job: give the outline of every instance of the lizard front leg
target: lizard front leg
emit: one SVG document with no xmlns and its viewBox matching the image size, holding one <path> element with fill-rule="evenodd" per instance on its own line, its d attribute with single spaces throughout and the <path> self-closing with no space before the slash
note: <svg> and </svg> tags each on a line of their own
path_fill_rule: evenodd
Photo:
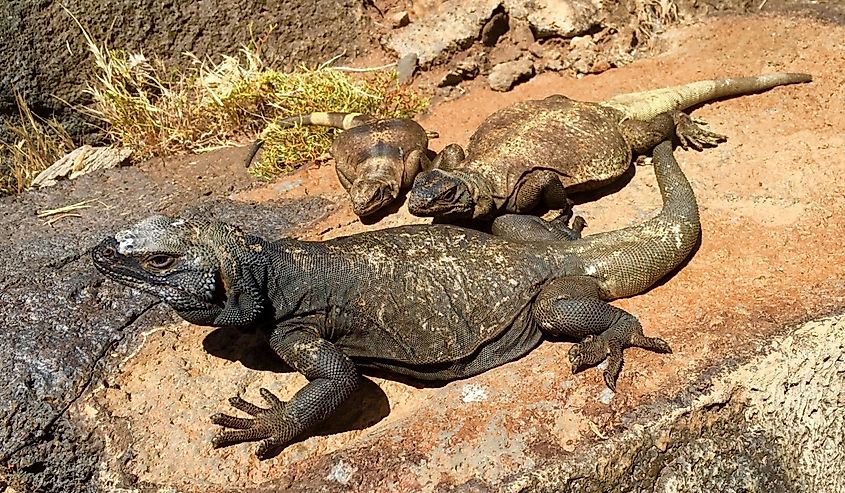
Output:
<svg viewBox="0 0 845 493">
<path fill-rule="evenodd" d="M 423 171 L 427 171 L 433 168 L 432 162 L 431 162 L 423 149 L 413 149 L 405 155 L 400 180 L 403 189 L 408 189 L 413 185 L 416 175 Z"/>
<path fill-rule="evenodd" d="M 261 389 L 261 395 L 271 407 L 263 408 L 248 402 L 237 396 L 228 400 L 232 406 L 252 416 L 252 418 L 242 418 L 220 413 L 211 416 L 211 422 L 234 430 L 222 430 L 213 437 L 212 444 L 216 448 L 244 442 L 262 440 L 256 452 L 260 460 L 272 457 L 282 446 L 313 426 L 325 420 L 357 388 L 359 377 L 358 371 L 353 362 L 330 342 L 321 338 L 312 327 L 300 327 L 291 331 L 289 327 L 278 327 L 270 337 L 270 346 L 287 363 L 305 376 L 310 381 L 287 402 L 281 401 L 267 389 Z"/>
<path fill-rule="evenodd" d="M 543 331 L 554 336 L 565 336 L 582 339 L 580 343 L 573 346 L 568 354 L 573 373 L 589 366 L 593 366 L 606 359 L 608 364 L 604 371 L 604 379 L 607 386 L 615 391 L 616 381 L 623 365 L 623 349 L 630 347 L 639 347 L 661 353 L 671 353 L 671 348 L 663 339 L 644 336 L 640 322 L 631 314 L 600 299 L 598 283 L 594 278 L 583 276 L 570 276 L 556 279 L 542 289 L 532 307 L 532 315 Z"/>
<path fill-rule="evenodd" d="M 453 143 L 446 146 L 436 155 L 431 164 L 431 168 L 443 169 L 445 170 L 452 169 L 465 160 L 465 152 L 461 146 Z"/>
<path fill-rule="evenodd" d="M 726 140 L 726 136 L 708 131 L 701 127 L 705 122 L 693 119 L 686 113 L 674 110 L 659 114 L 650 121 L 634 120 L 626 120 L 618 125 L 626 141 L 634 152 L 641 154 L 647 153 L 654 147 L 662 141 L 671 138 L 673 134 L 677 136 L 683 149 L 693 148 L 700 151 L 703 147 L 714 146 Z"/>
<path fill-rule="evenodd" d="M 523 176 L 509 201 L 510 209 L 519 213 L 530 212 L 536 209 L 542 204 L 551 209 L 571 209 L 572 202 L 568 198 L 565 188 L 558 175 L 553 171 L 541 169 L 532 171 Z"/>
<path fill-rule="evenodd" d="M 510 214 L 499 216 L 492 221 L 491 232 L 495 235 L 517 241 L 563 241 L 581 238 L 583 229 L 586 225 L 586 221 L 580 216 L 572 217 L 573 213 L 570 208 L 551 221 L 532 215 Z M 568 225 L 571 218 L 572 226 Z"/>
</svg>

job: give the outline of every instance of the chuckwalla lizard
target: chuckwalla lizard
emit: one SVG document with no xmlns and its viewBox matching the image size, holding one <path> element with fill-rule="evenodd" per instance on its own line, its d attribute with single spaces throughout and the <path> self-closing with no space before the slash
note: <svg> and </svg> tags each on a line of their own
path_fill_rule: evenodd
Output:
<svg viewBox="0 0 845 493">
<path fill-rule="evenodd" d="M 153 216 L 103 241 L 92 250 L 93 263 L 110 278 L 160 297 L 188 322 L 206 326 L 263 326 L 274 352 L 309 381 L 286 403 L 262 388 L 266 409 L 234 396 L 228 402 L 251 418 L 215 414 L 211 421 L 224 427 L 212 440 L 215 447 L 262 439 L 257 454 L 264 459 L 308 429 L 322 423 L 353 391 L 359 383 L 359 368 L 375 368 L 423 380 L 448 380 L 469 377 L 523 356 L 539 344 L 544 335 L 563 336 L 580 341 L 568 351 L 573 371 L 607 361 L 603 380 L 614 390 L 626 347 L 639 347 L 662 353 L 671 352 L 665 340 L 645 336 L 636 317 L 606 301 L 642 293 L 688 258 L 701 232 L 694 193 L 673 156 L 669 141 L 655 147 L 653 164 L 663 201 L 661 213 L 639 225 L 568 241 L 553 241 L 541 233 L 511 239 L 453 225 L 409 225 L 316 242 L 286 238 L 270 242 L 221 222 Z M 543 222 L 539 217 L 518 215 L 498 217 L 493 230 L 525 232 L 523 221 Z"/>
<path fill-rule="evenodd" d="M 286 118 L 276 122 L 281 128 L 290 127 L 300 124 L 331 127 L 345 130 L 335 137 L 330 152 L 334 159 L 338 178 L 341 184 L 349 193 L 354 213 L 359 216 L 371 215 L 394 201 L 399 195 L 401 190 L 409 189 L 416 175 L 431 165 L 428 153 L 428 138 L 438 136 L 433 132 L 428 132 L 413 120 L 406 118 L 385 119 L 359 113 L 316 112 Z M 246 160 L 247 168 L 264 140 L 259 138 L 253 145 Z"/>
<path fill-rule="evenodd" d="M 503 213 L 528 213 L 542 206 L 552 209 L 570 208 L 566 193 L 591 190 L 605 186 L 625 174 L 632 161 L 632 153 L 646 153 L 658 143 L 676 134 L 682 146 L 699 149 L 725 140 L 724 136 L 704 130 L 682 111 L 706 101 L 763 91 L 779 85 L 812 81 L 809 74 L 775 73 L 753 77 L 698 81 L 689 84 L 643 92 L 623 94 L 601 102 L 581 102 L 557 94 L 541 100 L 522 101 L 502 109 L 489 116 L 470 138 L 466 152 L 456 144 L 448 145 L 434 160 L 434 169 L 419 174 L 408 196 L 409 209 L 412 214 L 439 218 L 445 223 L 457 219 L 490 219 Z"/>
</svg>

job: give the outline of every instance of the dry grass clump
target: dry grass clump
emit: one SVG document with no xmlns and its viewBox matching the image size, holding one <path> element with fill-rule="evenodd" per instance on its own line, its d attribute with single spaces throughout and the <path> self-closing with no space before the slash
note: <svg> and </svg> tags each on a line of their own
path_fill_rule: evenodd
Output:
<svg viewBox="0 0 845 493">
<path fill-rule="evenodd" d="M 387 117 L 409 117 L 425 109 L 428 101 L 399 86 L 394 72 L 378 72 L 356 77 L 335 69 L 325 67 L 315 70 L 300 70 L 294 73 L 264 72 L 252 88 L 246 88 L 246 93 L 270 96 L 263 103 L 279 111 L 264 112 L 271 115 L 261 136 L 264 141 L 263 152 L 260 161 L 252 166 L 251 171 L 258 176 L 269 177 L 291 169 L 301 162 L 313 160 L 327 151 L 337 130 L 323 127 L 299 126 L 292 128 L 282 128 L 273 122 L 276 118 L 317 111 L 339 111 L 364 113 Z"/>
<path fill-rule="evenodd" d="M 16 93 L 16 102 L 20 119 L 16 121 L 7 120 L 2 123 L 14 141 L 10 142 L 0 141 L 0 195 L 19 193 L 28 188 L 32 181 L 38 174 L 74 148 L 71 137 L 60 123 L 54 119 L 45 120 L 33 114 L 22 96 Z"/>
<path fill-rule="evenodd" d="M 96 76 L 86 88 L 94 100 L 92 105 L 76 109 L 102 121 L 109 140 L 118 145 L 132 149 L 136 158 L 142 159 L 188 152 L 201 152 L 253 139 L 260 133 L 265 142 L 261 161 L 252 166 L 251 171 L 258 176 L 269 177 L 324 154 L 330 145 L 335 130 L 315 127 L 280 128 L 272 122 L 288 116 L 315 111 L 338 111 L 367 113 L 387 117 L 411 116 L 427 107 L 427 100 L 398 85 L 394 71 L 352 72 L 325 64 L 313 69 L 300 67 L 289 73 L 267 68 L 258 55 L 260 43 L 253 47 L 241 49 L 237 56 L 223 56 L 218 64 L 186 53 L 187 65 L 182 67 L 167 67 L 159 60 L 119 50 L 110 50 L 97 44 L 75 17 L 68 11 L 84 36 L 97 68 Z M 20 123 L 4 122 L 15 142 L 0 142 L 0 194 L 17 193 L 27 188 L 35 176 L 74 148 L 72 139 L 56 119 L 44 120 L 31 113 L 23 97 L 17 96 Z"/>
<path fill-rule="evenodd" d="M 410 116 L 425 108 L 427 101 L 399 86 L 393 72 L 354 74 L 325 65 L 312 69 L 300 67 L 289 73 L 266 68 L 255 49 L 242 48 L 237 57 L 225 56 L 219 64 L 201 60 L 190 54 L 185 55 L 190 62 L 186 68 L 168 69 L 159 61 L 100 47 L 85 33 L 88 44 L 99 70 L 95 80 L 88 89 L 95 103 L 84 111 L 107 123 L 107 132 L 113 141 L 133 149 L 137 157 L 143 158 L 209 150 L 252 138 L 261 131 L 265 142 L 261 161 L 251 168 L 257 176 L 268 177 L 325 153 L 331 142 L 331 133 L 326 129 L 303 128 L 281 129 L 272 124 L 275 120 L 299 113 L 315 111 L 342 111 L 365 112 L 383 116 Z"/>
</svg>

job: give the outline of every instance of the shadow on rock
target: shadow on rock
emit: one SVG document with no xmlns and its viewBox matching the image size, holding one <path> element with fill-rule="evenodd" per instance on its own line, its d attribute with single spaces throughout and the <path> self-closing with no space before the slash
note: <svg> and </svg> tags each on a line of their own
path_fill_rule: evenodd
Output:
<svg viewBox="0 0 845 493">
<path fill-rule="evenodd" d="M 234 327 L 220 327 L 208 334 L 203 341 L 203 348 L 211 355 L 232 361 L 238 361 L 246 367 L 255 370 L 283 373 L 296 371 L 279 358 L 269 345 L 266 335 L 259 330 L 251 330 Z"/>
<path fill-rule="evenodd" d="M 357 388 L 349 398 L 324 422 L 311 431 L 303 435 L 297 442 L 312 436 L 325 436 L 353 430 L 363 430 L 376 424 L 389 415 L 390 409 L 390 404 L 387 396 L 379 386 L 369 378 L 362 376 Z"/>
</svg>

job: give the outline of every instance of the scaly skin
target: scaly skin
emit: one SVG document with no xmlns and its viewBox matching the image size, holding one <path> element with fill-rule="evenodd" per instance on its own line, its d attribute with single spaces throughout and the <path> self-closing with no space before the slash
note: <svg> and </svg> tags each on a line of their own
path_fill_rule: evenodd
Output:
<svg viewBox="0 0 845 493">
<path fill-rule="evenodd" d="M 723 141 L 726 137 L 701 129 L 683 110 L 707 101 L 762 91 L 779 85 L 811 81 L 811 76 L 803 74 L 769 74 L 756 77 L 704 81 L 640 93 L 624 94 L 599 103 L 575 101 L 559 94 L 540 100 L 522 101 L 498 111 L 487 118 L 470 139 L 466 153 L 456 144 L 449 145 L 434 160 L 434 169 L 418 174 L 409 196 L 409 211 L 415 215 L 437 217 L 442 223 L 457 219 L 489 219 L 505 213 L 529 213 L 542 206 L 552 209 L 568 209 L 567 193 L 601 188 L 621 177 L 630 167 L 633 153 L 646 153 L 658 143 L 676 134 L 684 148 L 700 149 Z"/>
<path fill-rule="evenodd" d="M 691 252 L 700 234 L 697 206 L 691 188 L 672 155 L 669 141 L 655 148 L 654 167 L 664 201 L 662 213 L 638 226 L 568 241 L 554 241 L 556 225 L 521 242 L 451 225 L 410 225 L 317 242 L 282 239 L 271 243 L 222 223 L 155 216 L 105 240 L 91 251 L 95 266 L 112 279 L 159 296 L 189 322 L 210 326 L 266 326 L 273 351 L 310 381 L 285 403 L 263 388 L 261 393 L 270 408 L 262 408 L 234 396 L 231 406 L 253 417 L 245 418 L 216 413 L 211 420 L 225 428 L 212 439 L 215 448 L 246 441 L 263 440 L 257 451 L 260 458 L 269 457 L 292 439 L 327 418 L 357 387 L 360 368 L 376 368 L 424 380 L 448 380 L 468 377 L 521 357 L 539 344 L 544 334 L 579 339 L 568 354 L 574 371 L 608 359 L 604 382 L 613 390 L 623 362 L 623 349 L 634 346 L 660 352 L 671 352 L 665 340 L 644 336 L 637 318 L 606 301 L 640 293 L 678 266 Z M 524 216 L 504 216 L 493 225 L 506 237 L 511 229 L 525 235 Z"/>
<path fill-rule="evenodd" d="M 416 175 L 421 171 L 430 168 L 431 163 L 427 154 L 429 134 L 418 124 L 410 119 L 382 119 L 358 113 L 323 113 L 319 112 L 290 117 L 279 121 L 279 126 L 310 125 L 326 126 L 346 130 L 335 137 L 330 151 L 336 163 L 336 170 L 340 183 L 349 193 L 354 213 L 359 216 L 371 215 L 393 202 L 403 190 L 410 188 Z M 253 146 L 248 156 L 246 166 L 250 164 L 259 147 L 264 143 L 260 138 Z"/>
</svg>

